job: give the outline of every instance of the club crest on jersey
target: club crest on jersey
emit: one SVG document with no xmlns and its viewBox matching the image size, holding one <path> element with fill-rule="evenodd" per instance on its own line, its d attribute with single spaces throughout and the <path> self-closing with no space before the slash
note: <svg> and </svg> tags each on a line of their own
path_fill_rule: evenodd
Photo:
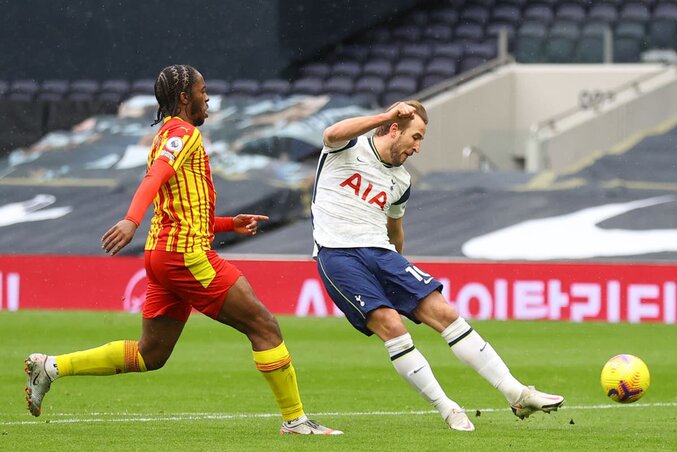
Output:
<svg viewBox="0 0 677 452">
<path fill-rule="evenodd" d="M 377 205 L 383 211 L 387 202 L 387 197 L 386 193 L 382 191 L 378 192 L 373 191 L 374 186 L 370 182 L 363 190 L 362 183 L 362 176 L 358 173 L 354 173 L 354 174 L 339 184 L 342 187 L 347 187 L 352 188 L 355 196 L 357 196 L 368 203 Z"/>
</svg>

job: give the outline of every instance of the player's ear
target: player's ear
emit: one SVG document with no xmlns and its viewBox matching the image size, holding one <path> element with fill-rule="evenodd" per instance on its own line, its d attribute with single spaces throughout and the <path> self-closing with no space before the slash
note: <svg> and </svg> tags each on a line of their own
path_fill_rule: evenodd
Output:
<svg viewBox="0 0 677 452">
<path fill-rule="evenodd" d="M 183 91 L 182 90 L 179 94 L 179 102 L 184 105 L 188 105 L 190 102 L 190 94 Z"/>
<path fill-rule="evenodd" d="M 395 137 L 398 133 L 400 129 L 399 124 L 396 122 L 395 122 L 391 124 L 389 130 L 389 134 L 393 137 Z"/>
</svg>

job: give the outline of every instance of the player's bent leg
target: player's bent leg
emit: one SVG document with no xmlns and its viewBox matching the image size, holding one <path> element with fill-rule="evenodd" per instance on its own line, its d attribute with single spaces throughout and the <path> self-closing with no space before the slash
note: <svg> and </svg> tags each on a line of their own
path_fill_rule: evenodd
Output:
<svg viewBox="0 0 677 452">
<path fill-rule="evenodd" d="M 176 319 L 165 315 L 162 315 L 151 318 L 143 318 L 142 323 L 142 333 L 138 344 L 140 353 L 145 363 L 147 370 L 156 370 L 162 368 L 170 357 L 177 342 L 185 326 L 185 321 Z"/>
<path fill-rule="evenodd" d="M 395 369 L 401 377 L 429 403 L 438 411 L 447 424 L 449 428 L 462 431 L 473 431 L 474 427 L 461 407 L 455 402 L 447 397 L 434 375 L 429 363 L 414 345 L 411 335 L 407 331 L 398 312 L 389 308 L 379 308 L 369 313 L 367 317 L 367 326 L 382 339 Z M 398 333 L 403 333 L 395 337 L 390 337 Z"/>
<path fill-rule="evenodd" d="M 480 336 L 463 318 L 458 316 L 456 309 L 445 301 L 441 294 L 434 292 L 420 303 L 415 313 L 418 319 L 429 325 L 441 333 L 455 355 L 463 362 L 475 370 L 506 397 L 515 415 L 523 419 L 537 411 L 549 412 L 557 410 L 565 401 L 562 396 L 543 393 L 521 383 L 511 374 L 509 369 L 491 345 Z"/>
<path fill-rule="evenodd" d="M 256 296 L 251 286 L 245 277 L 240 277 L 228 291 L 226 299 L 216 320 L 232 327 L 246 335 L 251 342 L 253 350 L 269 350 L 281 344 L 282 340 L 282 335 L 277 320 Z"/>
<path fill-rule="evenodd" d="M 41 406 L 45 395 L 50 389 L 52 382 L 60 377 L 75 375 L 110 375 L 128 372 L 142 372 L 146 371 L 145 363 L 138 350 L 138 346 L 136 341 L 125 340 L 112 342 L 96 348 L 57 356 L 50 356 L 38 353 L 32 354 L 25 360 L 25 371 L 27 375 L 27 384 L 25 389 L 28 408 L 33 416 L 39 416 L 41 412 Z"/>
<path fill-rule="evenodd" d="M 314 434 L 337 435 L 343 432 L 325 427 L 307 418 L 304 412 L 297 381 L 296 373 L 276 319 L 256 296 L 247 279 L 241 276 L 229 290 L 222 308 L 216 320 L 233 327 L 247 336 L 252 345 L 253 359 L 257 368 L 265 378 L 275 397 L 283 419 L 280 434 Z"/>
<path fill-rule="evenodd" d="M 32 415 L 37 416 L 41 415 L 41 406 L 45 395 L 50 389 L 52 382 L 58 378 L 69 376 L 96 376 L 153 370 L 162 367 L 170 355 L 185 323 L 167 317 L 161 316 L 151 319 L 143 319 L 143 331 L 140 341 L 126 340 L 114 341 L 95 348 L 56 356 L 52 356 L 36 353 L 29 356 L 25 361 L 25 370 L 27 375 L 26 396 L 28 408 Z"/>
</svg>

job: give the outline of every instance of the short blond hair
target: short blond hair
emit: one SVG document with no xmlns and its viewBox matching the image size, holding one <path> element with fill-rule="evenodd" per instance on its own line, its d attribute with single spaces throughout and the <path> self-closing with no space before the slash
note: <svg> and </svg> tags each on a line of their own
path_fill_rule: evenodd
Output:
<svg viewBox="0 0 677 452">
<path fill-rule="evenodd" d="M 414 107 L 416 111 L 415 113 L 421 118 L 426 125 L 428 124 L 428 115 L 426 110 L 424 106 L 419 101 L 415 100 L 408 100 L 402 101 L 408 105 Z M 376 129 L 375 134 L 377 136 L 382 136 L 387 134 L 389 130 L 392 123 L 382 125 Z M 406 125 L 412 120 L 410 119 L 404 119 L 396 121 L 400 129 L 406 129 Z M 390 106 L 384 111 L 388 112 L 401 102 L 396 102 Z"/>
</svg>

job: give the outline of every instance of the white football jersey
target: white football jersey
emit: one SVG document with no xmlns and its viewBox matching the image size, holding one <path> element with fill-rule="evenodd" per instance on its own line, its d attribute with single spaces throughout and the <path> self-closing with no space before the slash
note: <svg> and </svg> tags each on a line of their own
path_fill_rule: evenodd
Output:
<svg viewBox="0 0 677 452">
<path fill-rule="evenodd" d="M 396 250 L 389 241 L 387 230 L 387 217 L 399 218 L 404 215 L 405 205 L 410 193 L 410 175 L 403 166 L 394 167 L 383 162 L 377 152 L 371 137 L 360 136 L 338 150 L 324 146 L 317 167 L 311 210 L 315 247 L 313 255 L 317 256 L 318 246 L 332 248 L 376 247 Z"/>
</svg>

